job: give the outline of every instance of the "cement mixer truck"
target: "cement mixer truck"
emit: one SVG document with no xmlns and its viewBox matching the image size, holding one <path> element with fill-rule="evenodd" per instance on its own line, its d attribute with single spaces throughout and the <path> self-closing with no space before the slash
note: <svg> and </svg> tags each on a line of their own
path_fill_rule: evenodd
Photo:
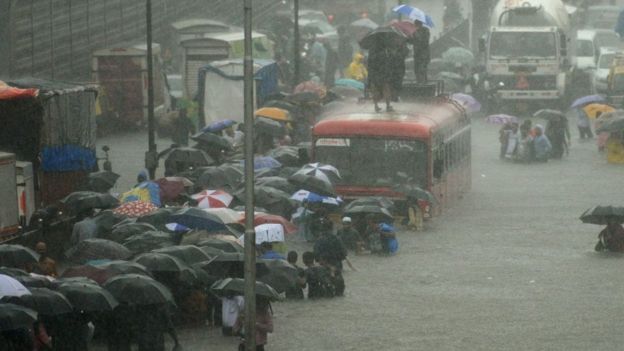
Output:
<svg viewBox="0 0 624 351">
<path fill-rule="evenodd" d="M 488 106 L 499 109 L 509 107 L 522 111 L 543 106 L 556 107 L 562 103 L 566 93 L 567 78 L 571 62 L 567 48 L 571 38 L 570 18 L 565 6 L 561 0 L 500 0 L 493 10 L 490 29 L 480 44 L 480 50 L 485 58 L 485 68 L 484 87 L 488 93 Z"/>
</svg>

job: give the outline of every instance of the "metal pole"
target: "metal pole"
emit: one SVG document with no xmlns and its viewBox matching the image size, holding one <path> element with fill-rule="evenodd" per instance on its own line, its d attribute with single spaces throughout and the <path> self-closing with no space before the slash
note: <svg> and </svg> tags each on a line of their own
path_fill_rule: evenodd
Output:
<svg viewBox="0 0 624 351">
<path fill-rule="evenodd" d="M 155 142 L 155 129 L 154 106 L 153 65 L 152 42 L 152 19 L 151 0 L 146 0 L 146 19 L 147 53 L 147 112 L 148 134 L 148 150 L 145 157 L 145 166 L 149 172 L 150 179 L 154 179 L 157 166 L 157 146 Z"/>
<path fill-rule="evenodd" d="M 293 32 L 294 38 L 294 61 L 293 84 L 293 88 L 297 86 L 301 80 L 301 60 L 300 43 L 299 20 L 299 0 L 294 0 L 294 28 Z"/>
<path fill-rule="evenodd" d="M 254 199 L 254 182 L 253 113 L 253 89 L 254 79 L 252 49 L 252 0 L 244 0 L 244 33 L 245 37 L 244 48 L 244 92 L 245 156 L 245 236 L 244 240 L 245 270 L 245 345 L 247 351 L 255 351 L 256 347 L 255 332 L 256 314 L 255 285 L 256 281 L 255 258 Z"/>
</svg>

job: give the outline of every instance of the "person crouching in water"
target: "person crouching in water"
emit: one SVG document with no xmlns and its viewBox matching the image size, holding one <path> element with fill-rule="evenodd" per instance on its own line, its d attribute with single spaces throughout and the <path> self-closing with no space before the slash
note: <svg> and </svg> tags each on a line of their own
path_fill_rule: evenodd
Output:
<svg viewBox="0 0 624 351">
<path fill-rule="evenodd" d="M 395 228 L 391 225 L 386 223 L 382 223 L 379 225 L 379 229 L 382 246 L 382 254 L 390 255 L 394 255 L 398 252 L 399 244 L 396 238 Z"/>
<path fill-rule="evenodd" d="M 609 221 L 608 226 L 599 233 L 599 240 L 595 247 L 595 251 L 603 251 L 620 252 L 624 252 L 624 229 L 621 224 L 616 221 Z"/>
</svg>

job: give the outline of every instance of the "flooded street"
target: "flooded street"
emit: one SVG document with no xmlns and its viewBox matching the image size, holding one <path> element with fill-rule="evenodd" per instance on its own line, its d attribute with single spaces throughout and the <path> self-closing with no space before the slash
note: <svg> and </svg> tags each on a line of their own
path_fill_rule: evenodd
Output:
<svg viewBox="0 0 624 351">
<path fill-rule="evenodd" d="M 521 165 L 503 162 L 498 159 L 498 127 L 475 119 L 473 125 L 473 189 L 456 206 L 431 222 L 427 232 L 402 232 L 400 253 L 394 257 L 355 256 L 350 258 L 358 271 L 345 273 L 347 288 L 346 297 L 330 300 L 278 303 L 273 306 L 275 331 L 269 338 L 268 350 L 499 350 L 503 349 L 526 350 L 620 350 L 624 337 L 621 332 L 624 307 L 618 302 L 624 289 L 624 281 L 619 279 L 624 263 L 619 255 L 593 253 L 593 247 L 601 227 L 581 223 L 578 218 L 585 209 L 597 204 L 617 204 L 621 203 L 622 168 L 608 164 L 597 152 L 594 141 L 580 142 L 574 129 L 570 157 L 542 164 Z M 220 337 L 220 329 L 186 328 L 181 333 L 185 350 L 234 350 L 237 340 Z M 132 177 L 142 160 L 141 156 L 134 162 L 115 155 L 114 166 L 125 178 Z M 125 136 L 101 140 L 113 145 L 127 145 L 129 136 Z M 294 243 L 290 246 L 300 252 L 310 249 L 306 244 Z M 131 140 L 138 143 L 140 138 L 132 136 Z"/>
</svg>

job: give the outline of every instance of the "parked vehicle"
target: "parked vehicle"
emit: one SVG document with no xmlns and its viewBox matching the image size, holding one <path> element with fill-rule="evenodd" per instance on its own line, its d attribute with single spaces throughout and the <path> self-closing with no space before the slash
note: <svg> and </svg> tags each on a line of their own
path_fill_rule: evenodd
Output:
<svg viewBox="0 0 624 351">
<path fill-rule="evenodd" d="M 0 179 L 3 179 L 0 183 L 0 199 L 2 200 L 0 208 L 0 243 L 12 238 L 19 230 L 19 213 L 17 189 L 16 176 L 16 159 L 15 154 L 4 152 L 0 152 Z"/>
<path fill-rule="evenodd" d="M 596 31 L 592 30 L 577 30 L 576 47 L 574 61 L 574 68 L 577 70 L 583 71 L 595 69 L 596 65 L 596 59 L 597 47 L 595 44 Z"/>
<path fill-rule="evenodd" d="M 100 87 L 99 103 L 101 110 L 100 118 L 110 124 L 125 126 L 142 126 L 147 120 L 147 91 L 148 87 L 147 68 L 147 53 L 145 44 L 110 48 L 96 51 L 93 55 L 92 68 L 93 79 Z M 165 111 L 165 106 L 162 64 L 160 58 L 160 48 L 159 44 L 153 44 L 153 75 L 155 116 L 160 117 Z"/>
<path fill-rule="evenodd" d="M 597 66 L 593 76 L 593 88 L 595 93 L 606 93 L 608 86 L 608 79 L 612 64 L 613 60 L 618 52 L 618 49 L 614 48 L 604 47 L 600 48 L 597 62 Z"/>
</svg>

